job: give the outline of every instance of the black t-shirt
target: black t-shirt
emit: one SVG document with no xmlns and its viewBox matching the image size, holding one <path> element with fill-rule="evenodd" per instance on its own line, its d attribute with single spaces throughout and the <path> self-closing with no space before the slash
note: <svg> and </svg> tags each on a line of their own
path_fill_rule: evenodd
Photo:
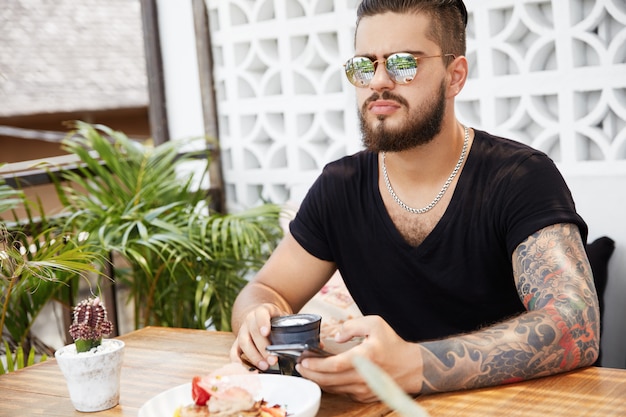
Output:
<svg viewBox="0 0 626 417">
<path fill-rule="evenodd" d="M 475 330 L 525 311 L 514 285 L 511 260 L 514 249 L 534 232 L 552 224 L 571 223 L 577 224 L 585 242 L 587 235 L 587 225 L 576 212 L 571 193 L 553 162 L 543 153 L 523 144 L 476 130 L 473 144 L 449 205 L 441 219 L 421 245 L 415 248 L 406 242 L 395 227 L 384 206 L 378 187 L 378 154 L 364 151 L 328 164 L 309 191 L 290 227 L 290 231 L 302 247 L 317 258 L 335 262 L 354 300 L 365 315 L 381 315 L 405 341 L 418 341 L 432 339 Z"/>
</svg>

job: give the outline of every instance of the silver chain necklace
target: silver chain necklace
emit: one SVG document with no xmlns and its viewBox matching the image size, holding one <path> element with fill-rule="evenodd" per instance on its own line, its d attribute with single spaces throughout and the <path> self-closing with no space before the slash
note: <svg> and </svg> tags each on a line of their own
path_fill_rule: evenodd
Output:
<svg viewBox="0 0 626 417">
<path fill-rule="evenodd" d="M 408 212 L 415 214 L 422 214 L 431 210 L 441 199 L 456 176 L 462 165 L 466 155 L 469 142 L 469 131 L 468 127 L 464 126 L 464 144 L 459 158 L 452 172 L 444 184 L 442 188 L 431 203 L 424 207 L 419 209 L 412 208 L 403 202 L 396 194 L 392 187 L 389 179 L 385 162 L 385 152 L 382 152 L 382 169 L 385 183 L 388 191 L 397 204 Z"/>
</svg>

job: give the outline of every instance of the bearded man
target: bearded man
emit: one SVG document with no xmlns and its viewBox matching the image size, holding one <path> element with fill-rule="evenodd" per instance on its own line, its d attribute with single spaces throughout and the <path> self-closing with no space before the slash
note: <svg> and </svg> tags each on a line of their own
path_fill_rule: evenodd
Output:
<svg viewBox="0 0 626 417">
<path fill-rule="evenodd" d="M 376 401 L 376 397 L 352 365 L 354 355 L 366 356 L 384 370 L 408 393 L 419 394 L 483 387 L 555 374 L 595 363 L 599 348 L 598 301 L 583 243 L 587 237 L 587 225 L 576 212 L 571 193 L 553 162 L 544 153 L 514 141 L 464 126 L 455 116 L 455 100 L 469 75 L 464 43 L 467 12 L 461 0 L 365 0 L 358 6 L 354 56 L 344 64 L 347 78 L 355 86 L 365 149 L 327 165 L 306 196 L 286 236 L 265 265 L 238 296 L 231 319 L 237 339 L 231 351 L 232 360 L 239 361 L 242 354 L 264 371 L 277 360 L 266 352 L 271 318 L 299 311 L 338 269 L 364 316 L 345 322 L 335 340 L 340 343 L 362 337 L 361 344 L 332 357 L 304 359 L 296 368 L 301 375 L 318 383 L 325 391 L 346 394 L 359 401 Z"/>
</svg>

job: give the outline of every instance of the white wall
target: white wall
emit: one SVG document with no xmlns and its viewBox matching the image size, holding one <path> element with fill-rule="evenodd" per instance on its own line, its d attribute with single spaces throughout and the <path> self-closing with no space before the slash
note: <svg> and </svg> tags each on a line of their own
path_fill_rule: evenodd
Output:
<svg viewBox="0 0 626 417">
<path fill-rule="evenodd" d="M 201 93 L 198 71 L 193 14 L 191 1 L 169 0 L 157 0 L 158 19 L 165 84 L 166 103 L 170 138 L 172 140 L 204 136 L 204 125 L 202 108 Z"/>
<path fill-rule="evenodd" d="M 192 4 L 190 0 L 157 0 L 158 19 L 165 85 L 165 96 L 170 140 L 177 140 L 195 138 L 199 138 L 183 150 L 206 149 L 206 144 L 203 139 L 205 134 L 200 83 L 198 71 L 198 65 Z M 197 187 L 209 188 L 210 183 L 209 176 L 199 177 L 205 167 L 205 161 L 198 160 L 184 163 L 177 174 L 182 178 L 186 178 L 192 175 L 196 177 L 193 184 Z"/>
</svg>

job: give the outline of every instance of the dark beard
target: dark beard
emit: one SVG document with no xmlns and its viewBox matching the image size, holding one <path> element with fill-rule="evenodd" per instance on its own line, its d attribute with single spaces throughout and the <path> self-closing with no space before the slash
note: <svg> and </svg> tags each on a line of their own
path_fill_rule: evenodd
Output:
<svg viewBox="0 0 626 417">
<path fill-rule="evenodd" d="M 410 116 L 403 127 L 398 130 L 391 130 L 386 127 L 385 122 L 386 116 L 380 116 L 378 126 L 373 128 L 365 121 L 363 115 L 371 102 L 380 98 L 380 94 L 376 93 L 366 100 L 359 114 L 361 130 L 363 136 L 362 141 L 365 147 L 372 152 L 398 152 L 416 147 L 430 142 L 441 130 L 445 107 L 445 86 L 442 82 L 437 96 L 431 101 L 426 103 L 416 112 L 410 112 Z M 404 98 L 393 94 L 385 90 L 382 95 L 383 100 L 394 100 L 408 108 L 408 104 Z"/>
</svg>

